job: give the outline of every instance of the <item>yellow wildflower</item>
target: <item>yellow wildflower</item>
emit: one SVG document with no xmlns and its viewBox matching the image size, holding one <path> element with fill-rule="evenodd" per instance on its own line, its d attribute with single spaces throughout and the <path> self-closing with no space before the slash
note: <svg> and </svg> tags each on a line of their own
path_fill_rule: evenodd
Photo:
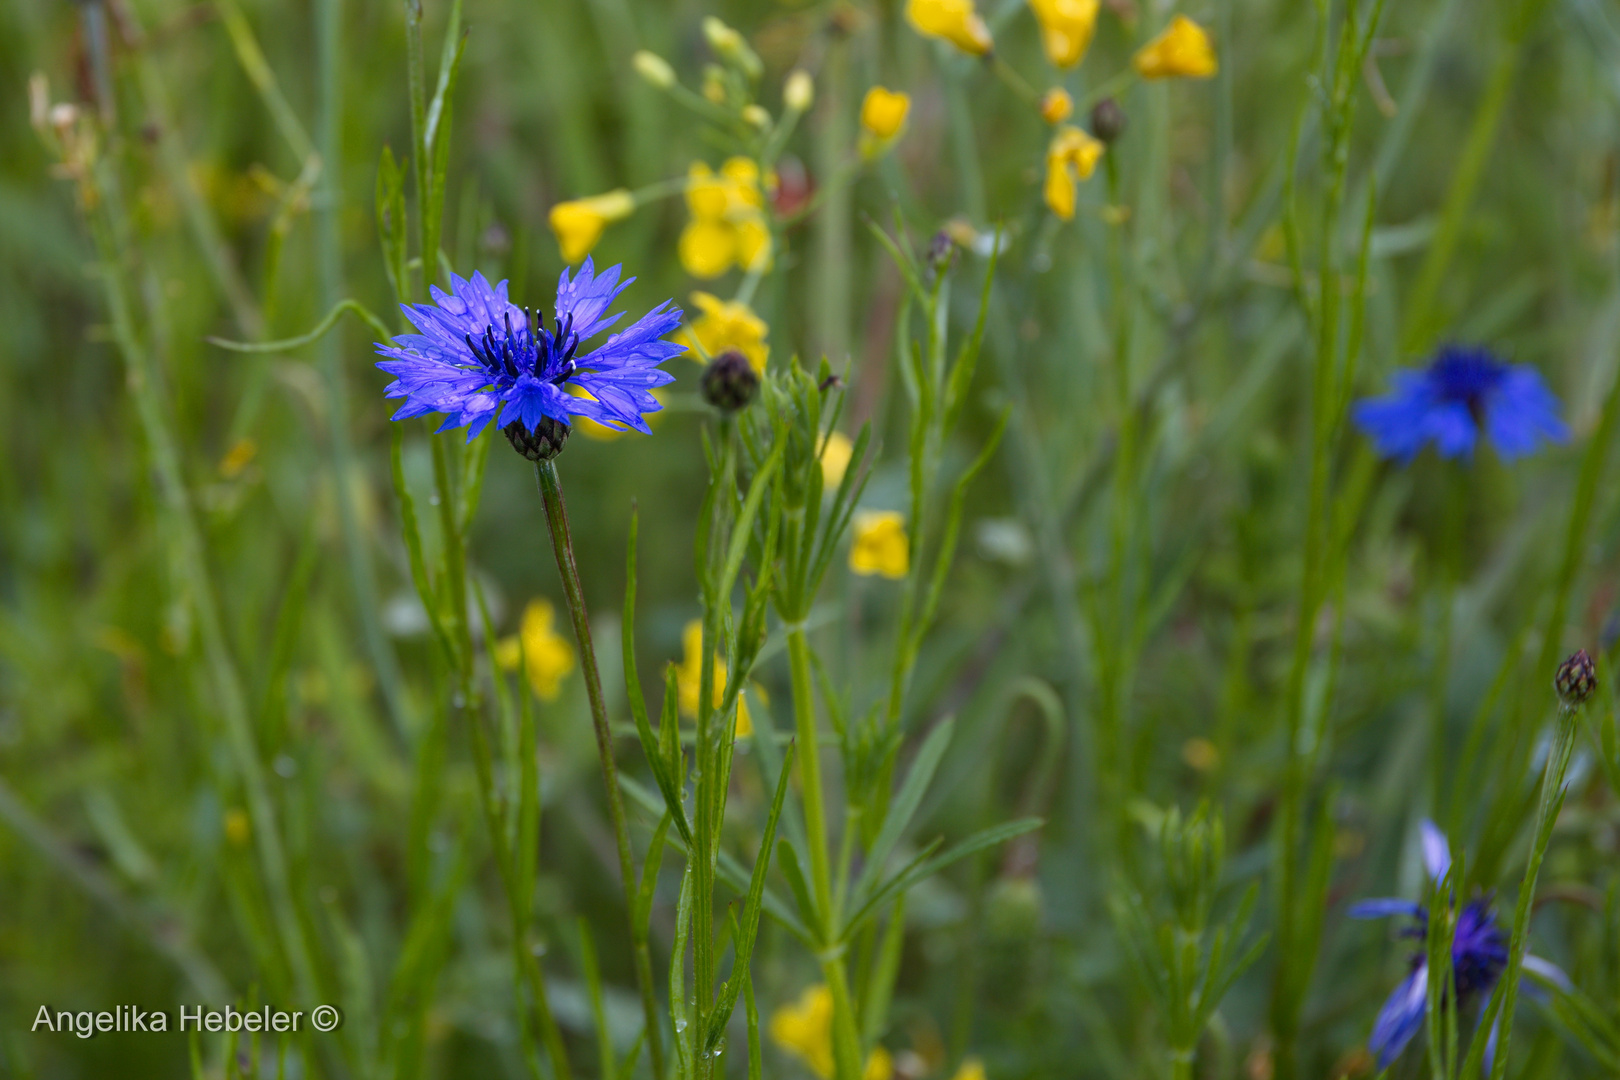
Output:
<svg viewBox="0 0 1620 1080">
<path fill-rule="evenodd" d="M 676 339 L 688 345 L 690 355 L 701 364 L 704 352 L 711 358 L 728 349 L 735 349 L 746 355 L 757 373 L 764 374 L 770 348 L 765 340 L 769 330 L 767 324 L 744 303 L 739 301 L 724 301 L 707 292 L 696 291 L 691 294 L 691 301 L 702 313 L 677 335 Z"/>
<path fill-rule="evenodd" d="M 627 189 L 618 189 L 600 195 L 556 204 L 550 210 L 549 223 L 556 236 L 563 259 L 569 263 L 579 262 L 593 249 L 608 224 L 628 217 L 635 208 L 634 196 Z"/>
<path fill-rule="evenodd" d="M 739 156 L 728 159 L 717 174 L 700 161 L 689 168 L 686 197 L 691 219 L 679 240 L 679 257 L 684 268 L 694 276 L 707 279 L 717 277 L 737 264 L 746 270 L 769 269 L 771 254 L 771 237 L 763 214 L 764 197 L 758 165 L 751 159 Z"/>
<path fill-rule="evenodd" d="M 1206 31 L 1196 23 L 1182 15 L 1176 15 L 1163 32 L 1143 46 L 1133 57 L 1133 66 L 1145 80 L 1174 77 L 1211 78 L 1218 72 L 1218 64 L 1212 41 Z"/>
<path fill-rule="evenodd" d="M 986 1080 L 986 1074 L 982 1061 L 974 1056 L 964 1059 L 954 1075 L 952 1080 Z"/>
<path fill-rule="evenodd" d="M 973 55 L 983 55 L 991 50 L 993 42 L 987 26 L 977 13 L 971 0 L 908 0 L 906 16 L 917 31 L 927 36 L 938 37 Z"/>
<path fill-rule="evenodd" d="M 831 431 L 826 437 L 819 456 L 824 488 L 826 490 L 836 489 L 843 479 L 853 455 L 853 445 L 850 439 L 839 431 Z"/>
<path fill-rule="evenodd" d="M 251 437 L 243 437 L 235 442 L 220 462 L 219 469 L 221 475 L 228 479 L 233 479 L 240 475 L 254 459 L 257 453 L 257 444 Z"/>
<path fill-rule="evenodd" d="M 1028 0 L 1040 25 L 1044 51 L 1051 63 L 1060 68 L 1070 68 L 1082 59 L 1092 39 L 1098 14 L 1099 0 Z"/>
<path fill-rule="evenodd" d="M 242 809 L 234 807 L 226 811 L 223 821 L 223 830 L 228 841 L 232 846 L 241 847 L 248 845 L 251 835 L 251 826 L 248 814 Z"/>
<path fill-rule="evenodd" d="M 902 515 L 893 511 L 867 511 L 856 514 L 854 522 L 854 538 L 849 557 L 850 569 L 861 576 L 880 575 L 894 579 L 904 578 L 909 571 L 909 544 Z"/>
<path fill-rule="evenodd" d="M 1075 212 L 1076 200 L 1075 183 L 1091 176 L 1104 150 L 1104 144 L 1073 125 L 1065 125 L 1058 128 L 1048 148 L 1045 188 L 1045 200 L 1050 209 L 1063 220 L 1071 220 Z"/>
<path fill-rule="evenodd" d="M 534 599 L 526 606 L 518 634 L 501 640 L 496 646 L 495 659 L 498 666 L 505 670 L 515 670 L 521 664 L 525 669 L 533 691 L 543 702 L 555 701 L 559 695 L 561 679 L 573 670 L 575 662 L 574 647 L 554 629 L 555 612 L 552 604 L 546 599 Z"/>
<path fill-rule="evenodd" d="M 780 1046 L 801 1059 L 821 1080 L 831 1080 L 835 1067 L 832 1045 L 832 995 L 825 983 L 807 987 L 796 1003 L 779 1007 L 772 1015 L 769 1025 L 770 1037 Z M 887 1051 L 879 1045 L 868 1058 L 863 1073 L 863 1080 L 890 1080 L 893 1074 L 893 1063 Z"/>
<path fill-rule="evenodd" d="M 702 644 L 702 623 L 698 620 L 690 620 L 683 630 L 683 658 L 676 668 L 678 703 L 681 714 L 688 717 L 696 717 L 701 688 Z M 727 683 L 727 665 L 717 654 L 714 661 L 713 684 L 713 706 L 718 708 L 722 703 Z M 753 728 L 744 695 L 738 694 L 735 734 L 738 738 L 752 736 Z"/>
<path fill-rule="evenodd" d="M 1069 118 L 1073 110 L 1073 101 L 1071 95 L 1061 87 L 1054 87 L 1046 92 L 1041 99 L 1039 107 L 1043 119 L 1050 124 L 1058 124 Z"/>
<path fill-rule="evenodd" d="M 892 139 L 900 130 L 906 120 L 911 102 L 908 94 L 889 90 L 879 84 L 870 88 L 864 98 L 860 112 L 860 121 L 863 128 L 874 137 L 883 140 Z"/>
</svg>

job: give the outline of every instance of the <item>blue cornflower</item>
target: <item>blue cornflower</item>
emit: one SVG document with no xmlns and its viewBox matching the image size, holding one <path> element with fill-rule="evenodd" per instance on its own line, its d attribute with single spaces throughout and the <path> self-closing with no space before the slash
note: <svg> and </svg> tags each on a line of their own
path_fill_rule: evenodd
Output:
<svg viewBox="0 0 1620 1080">
<path fill-rule="evenodd" d="M 1484 1004 L 1508 964 L 1508 932 L 1498 923 L 1489 896 L 1468 901 L 1458 915 L 1452 943 L 1452 963 L 1455 999 L 1461 1008 L 1476 1000 Z M 1368 1046 L 1381 1069 L 1390 1065 L 1422 1027 L 1426 1016 L 1428 974 L 1425 952 L 1418 951 L 1410 959 L 1411 972 L 1389 996 L 1376 1021 Z M 1376 899 L 1353 904 L 1348 911 L 1349 917 L 1365 919 L 1404 915 L 1415 920 L 1418 925 L 1400 930 L 1400 936 L 1423 939 L 1427 932 L 1428 911 L 1422 904 L 1398 899 Z M 1445 835 L 1432 821 L 1424 820 L 1421 825 L 1424 864 L 1432 882 L 1439 886 L 1450 868 L 1449 846 Z M 1522 967 L 1567 988 L 1568 977 L 1552 963 L 1527 954 Z M 1497 1032 L 1494 1026 L 1488 1037 L 1486 1056 L 1487 1070 L 1495 1048 Z"/>
<path fill-rule="evenodd" d="M 1358 401 L 1351 412 L 1352 420 L 1372 439 L 1380 455 L 1408 462 L 1431 440 L 1443 458 L 1470 457 L 1481 434 L 1505 461 L 1536 451 L 1542 439 L 1560 443 L 1569 440 L 1569 430 L 1559 416 L 1560 403 L 1533 367 L 1505 364 L 1482 347 L 1444 345 L 1426 369 L 1396 371 L 1393 391 L 1389 396 Z"/>
<path fill-rule="evenodd" d="M 480 272 L 469 280 L 451 275 L 452 294 L 431 288 L 434 304 L 400 305 L 419 333 L 398 335 L 392 344 L 377 344 L 376 351 L 387 358 L 376 365 L 397 378 L 386 388 L 386 397 L 407 399 L 392 419 L 399 420 L 429 413 L 446 414 L 440 431 L 467 426 L 469 442 L 494 421 L 518 444 L 523 436 L 539 434 L 542 424 L 567 426 L 574 416 L 585 416 L 615 430 L 651 431 L 642 417 L 663 407 L 649 391 L 675 379 L 657 365 L 685 351 L 685 346 L 662 339 L 679 325 L 683 312 L 666 301 L 589 353 L 579 355 L 581 344 L 615 324 L 624 314 L 604 315 L 608 306 L 634 279 L 619 282 L 620 266 L 597 275 L 589 258 L 572 278 L 565 268 L 558 285 L 554 326 L 546 328 L 543 315 L 510 303 L 505 280 L 493 288 Z"/>
</svg>

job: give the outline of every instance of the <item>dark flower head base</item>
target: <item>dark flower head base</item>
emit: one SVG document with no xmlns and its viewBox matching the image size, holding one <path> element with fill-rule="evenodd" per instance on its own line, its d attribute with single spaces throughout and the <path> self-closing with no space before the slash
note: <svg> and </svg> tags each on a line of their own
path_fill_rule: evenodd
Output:
<svg viewBox="0 0 1620 1080">
<path fill-rule="evenodd" d="M 662 407 L 650 390 L 674 381 L 659 365 L 686 349 L 663 338 L 678 326 L 683 313 L 667 301 L 583 356 L 581 345 L 615 324 L 623 314 L 605 315 L 606 309 L 634 278 L 620 282 L 618 265 L 597 276 L 589 258 L 572 278 L 565 269 L 558 284 L 554 325 L 547 329 L 543 314 L 515 306 L 507 298 L 507 281 L 492 287 L 480 272 L 467 279 L 452 275 L 452 293 L 432 287 L 433 304 L 400 305 L 419 334 L 405 334 L 375 348 L 385 359 L 376 365 L 396 378 L 385 391 L 386 397 L 406 399 L 393 420 L 438 412 L 446 417 L 439 431 L 466 426 L 469 442 L 493 422 L 504 429 L 518 451 L 533 460 L 545 460 L 560 450 L 573 416 L 583 416 L 614 429 L 650 432 L 644 417 Z"/>
<path fill-rule="evenodd" d="M 1432 442 L 1443 458 L 1470 458 L 1480 439 L 1490 443 L 1500 457 L 1507 461 L 1534 452 L 1544 440 L 1559 443 L 1569 440 L 1569 430 L 1559 416 L 1560 404 L 1534 367 L 1504 364 L 1484 348 L 1449 345 L 1442 348 L 1426 369 L 1396 371 L 1392 394 L 1355 403 L 1351 418 L 1373 441 L 1380 455 L 1408 463 L 1426 444 Z"/>
</svg>

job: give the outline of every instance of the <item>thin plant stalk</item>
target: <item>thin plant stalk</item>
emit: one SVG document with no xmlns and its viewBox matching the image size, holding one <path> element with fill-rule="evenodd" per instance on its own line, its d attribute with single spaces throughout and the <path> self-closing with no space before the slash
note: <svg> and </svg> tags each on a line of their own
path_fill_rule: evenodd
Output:
<svg viewBox="0 0 1620 1080">
<path fill-rule="evenodd" d="M 656 1000 L 653 989 L 650 956 L 645 929 L 637 924 L 632 893 L 635 885 L 631 845 L 614 756 L 612 736 L 595 653 L 587 606 L 580 583 L 560 477 L 553 460 L 536 463 L 536 475 L 567 604 L 578 645 L 615 838 L 628 919 L 636 956 L 635 968 L 648 1037 L 649 1052 L 655 1076 L 663 1076 L 663 1060 Z"/>
</svg>

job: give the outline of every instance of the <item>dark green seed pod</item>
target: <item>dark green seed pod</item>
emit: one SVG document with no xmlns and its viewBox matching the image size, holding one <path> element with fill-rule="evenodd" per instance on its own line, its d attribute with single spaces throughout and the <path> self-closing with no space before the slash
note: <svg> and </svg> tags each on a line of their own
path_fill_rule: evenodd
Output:
<svg viewBox="0 0 1620 1080">
<path fill-rule="evenodd" d="M 754 400 L 759 390 L 760 380 L 748 358 L 739 350 L 726 350 L 713 358 L 702 375 L 702 392 L 705 400 L 723 412 L 733 412 L 743 409 Z"/>
<path fill-rule="evenodd" d="M 1112 144 L 1124 134 L 1127 126 L 1127 117 L 1123 109 L 1113 97 L 1105 97 L 1094 106 L 1090 115 L 1090 122 L 1093 136 L 1106 144 Z"/>
<path fill-rule="evenodd" d="M 514 449 L 522 456 L 536 463 L 550 460 L 560 453 L 571 432 L 570 425 L 549 417 L 543 417 L 535 431 L 530 432 L 521 420 L 508 423 L 503 430 Z"/>
<path fill-rule="evenodd" d="M 1558 667 L 1555 677 L 1555 689 L 1560 699 L 1565 705 L 1573 708 L 1582 704 L 1597 686 L 1595 663 L 1586 650 L 1580 649 L 1570 656 Z"/>
</svg>

